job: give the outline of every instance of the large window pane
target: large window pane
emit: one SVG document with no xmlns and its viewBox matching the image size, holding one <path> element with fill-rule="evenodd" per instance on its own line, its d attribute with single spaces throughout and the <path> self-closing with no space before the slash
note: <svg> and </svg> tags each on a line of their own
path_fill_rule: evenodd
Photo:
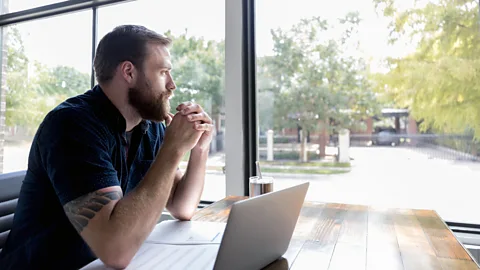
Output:
<svg viewBox="0 0 480 270">
<path fill-rule="evenodd" d="M 224 113 L 224 51 L 225 7 L 224 0 L 209 1 L 208 5 L 200 1 L 190 0 L 174 1 L 141 0 L 122 4 L 100 8 L 98 17 L 99 39 L 118 25 L 127 24 L 139 24 L 161 33 L 165 34 L 174 40 L 171 49 L 173 68 L 172 72 L 177 88 L 171 101 L 172 113 L 175 113 L 175 109 L 178 104 L 185 101 L 194 101 L 200 104 L 215 122 L 216 130 L 207 164 L 207 173 L 205 186 L 201 199 L 215 201 L 225 197 L 225 177 L 223 169 L 225 164 L 225 157 L 224 150 L 225 146 L 224 137 L 225 132 Z M 188 158 L 187 154 L 180 166 L 182 170 L 186 169 Z"/>
<path fill-rule="evenodd" d="M 480 223 L 480 214 L 477 210 L 477 191 L 480 187 L 480 171 L 478 138 L 480 134 L 478 74 L 479 69 L 480 35 L 478 15 L 478 1 L 343 0 L 332 2 L 301 0 L 295 2 L 295 9 L 289 1 L 264 0 L 256 2 L 257 83 L 260 139 L 259 154 L 264 174 L 274 176 L 276 190 L 310 180 L 309 200 L 373 205 L 383 207 L 417 208 L 434 209 L 446 220 L 475 223 Z M 339 142 L 343 134 L 350 139 L 350 146 L 345 153 Z M 267 138 L 272 132 L 274 137 L 270 155 Z"/>
<path fill-rule="evenodd" d="M 31 143 L 38 126 L 48 111 L 66 98 L 85 92 L 90 88 L 91 68 L 91 11 L 87 11 L 9 26 L 4 28 L 5 45 L 3 49 L 2 70 L 5 76 L 2 80 L 2 91 L 4 91 L 6 104 L 5 123 L 5 140 L 3 147 L 3 173 L 27 169 L 27 160 Z"/>
<path fill-rule="evenodd" d="M 42 6 L 64 1 L 66 0 L 0 0 L 3 4 L 3 8 L 2 13 L 8 13 L 15 12 Z"/>
</svg>

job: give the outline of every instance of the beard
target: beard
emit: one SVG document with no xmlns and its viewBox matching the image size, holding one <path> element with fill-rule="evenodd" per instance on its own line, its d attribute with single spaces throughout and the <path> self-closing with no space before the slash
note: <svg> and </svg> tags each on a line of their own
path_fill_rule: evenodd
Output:
<svg viewBox="0 0 480 270">
<path fill-rule="evenodd" d="M 143 76 L 143 79 L 139 81 L 133 88 L 129 88 L 128 95 L 128 100 L 130 104 L 139 114 L 144 120 L 148 120 L 156 122 L 160 122 L 166 119 L 168 114 L 170 111 L 170 105 L 168 97 L 171 95 L 170 91 L 166 90 L 160 93 L 154 91 L 149 80 Z"/>
</svg>

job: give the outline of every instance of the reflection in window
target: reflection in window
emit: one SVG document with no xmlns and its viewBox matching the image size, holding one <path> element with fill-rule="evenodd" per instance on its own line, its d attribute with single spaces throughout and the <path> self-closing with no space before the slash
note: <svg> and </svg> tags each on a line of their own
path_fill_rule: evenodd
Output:
<svg viewBox="0 0 480 270">
<path fill-rule="evenodd" d="M 2 81 L 2 89 L 5 93 L 6 110 L 5 115 L 5 139 L 3 147 L 3 173 L 27 169 L 27 160 L 31 143 L 38 126 L 48 111 L 67 98 L 87 91 L 90 87 L 91 65 L 91 12 L 87 11 L 4 27 L 6 41 L 2 63 L 2 69 L 6 76 Z"/>
<path fill-rule="evenodd" d="M 224 136 L 225 132 L 224 117 L 224 60 L 225 56 L 224 39 L 225 35 L 224 0 L 210 1 L 208 6 L 202 2 L 192 0 L 172 1 L 140 0 L 132 2 L 105 7 L 98 10 L 98 19 L 99 39 L 118 25 L 127 24 L 139 24 L 170 37 L 174 40 L 170 49 L 173 67 L 172 74 L 177 86 L 174 96 L 170 101 L 173 114 L 178 104 L 187 101 L 193 101 L 201 105 L 212 118 L 216 128 L 207 163 L 207 172 L 202 200 L 216 201 L 225 198 L 225 176 L 224 172 L 225 160 L 225 145 Z M 181 169 L 185 171 L 189 156 L 187 153 L 180 165 Z M 165 11 L 159 13 L 159 9 Z"/>
</svg>

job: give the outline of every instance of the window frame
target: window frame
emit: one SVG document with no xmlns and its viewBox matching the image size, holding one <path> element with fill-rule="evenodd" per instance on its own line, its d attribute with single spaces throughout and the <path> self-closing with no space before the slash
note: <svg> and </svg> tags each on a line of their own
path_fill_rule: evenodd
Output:
<svg viewBox="0 0 480 270">
<path fill-rule="evenodd" d="M 248 176 L 255 174 L 255 164 L 257 152 L 257 142 L 251 138 L 256 136 L 255 67 L 255 54 L 250 51 L 255 49 L 254 41 L 254 19 L 253 14 L 254 0 L 226 0 L 226 31 L 225 42 L 229 44 L 226 48 L 226 89 L 225 96 L 227 107 L 226 115 L 233 120 L 226 122 L 227 129 L 231 129 L 231 132 L 226 132 L 226 141 L 241 141 L 241 144 L 233 144 L 226 147 L 226 167 L 232 168 L 226 171 L 227 179 L 226 188 L 227 194 L 244 196 L 248 194 Z M 2 33 L 5 26 L 76 12 L 90 10 L 92 11 L 92 31 L 91 58 L 92 67 L 91 78 L 91 87 L 95 85 L 95 76 L 93 70 L 93 62 L 98 41 L 98 8 L 106 6 L 136 1 L 137 0 L 70 0 L 0 15 L 0 29 Z M 209 205 L 212 201 L 201 201 L 202 206 Z M 4 8 L 4 2 L 0 0 L 0 8 Z M 227 156 L 238 157 L 238 159 L 232 159 Z M 233 121 L 238 116 L 238 121 Z"/>
<path fill-rule="evenodd" d="M 33 8 L 0 15 L 0 27 L 6 26 L 11 24 L 15 24 L 23 22 L 65 14 L 78 11 L 83 11 L 104 6 L 125 2 L 136 1 L 134 0 L 70 0 L 66 1 L 55 3 Z M 3 2 L 4 1 L 0 0 L 2 8 L 4 8 Z"/>
<path fill-rule="evenodd" d="M 225 147 L 226 159 L 226 195 L 249 196 L 249 176 L 257 174 L 255 163 L 258 159 L 258 124 L 256 77 L 255 14 L 255 0 L 225 0 L 225 97 L 226 119 L 226 141 L 229 145 Z M 2 33 L 5 26 L 80 11 L 91 10 L 93 14 L 92 19 L 92 69 L 91 86 L 95 85 L 95 78 L 93 70 L 93 64 L 98 36 L 98 8 L 105 6 L 135 1 L 137 0 L 70 0 L 0 15 L 0 33 Z M 480 224 L 472 224 L 450 221 L 445 222 L 457 232 L 479 234 Z M 211 204 L 211 201 L 201 201 L 201 207 Z M 0 9 L 4 8 L 3 1 L 0 0 Z M 3 33 L 0 38 L 0 42 L 3 42 Z M 5 117 L 1 114 L 0 119 Z M 4 76 L 3 71 L 0 76 Z"/>
<path fill-rule="evenodd" d="M 225 83 L 226 87 L 225 100 L 225 105 L 226 125 L 226 138 L 227 145 L 225 149 L 226 155 L 226 195 L 249 196 L 249 176 L 257 175 L 255 163 L 258 159 L 258 147 L 256 95 L 256 88 L 255 84 L 256 76 L 255 31 L 254 0 L 226 0 L 225 10 L 226 27 L 225 32 Z"/>
</svg>

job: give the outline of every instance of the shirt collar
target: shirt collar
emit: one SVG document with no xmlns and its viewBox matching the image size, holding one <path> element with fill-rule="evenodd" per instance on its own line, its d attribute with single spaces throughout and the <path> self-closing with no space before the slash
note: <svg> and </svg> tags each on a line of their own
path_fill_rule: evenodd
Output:
<svg viewBox="0 0 480 270">
<path fill-rule="evenodd" d="M 107 117 L 110 123 L 120 132 L 126 132 L 126 120 L 120 112 L 116 107 L 105 94 L 99 85 L 96 85 L 92 90 L 93 94 L 99 98 L 100 102 L 101 110 Z M 147 120 L 142 120 L 140 124 L 136 126 L 133 130 L 137 129 L 137 128 L 141 130 L 143 134 L 147 133 L 147 132 L 151 125 L 151 121 Z"/>
</svg>

